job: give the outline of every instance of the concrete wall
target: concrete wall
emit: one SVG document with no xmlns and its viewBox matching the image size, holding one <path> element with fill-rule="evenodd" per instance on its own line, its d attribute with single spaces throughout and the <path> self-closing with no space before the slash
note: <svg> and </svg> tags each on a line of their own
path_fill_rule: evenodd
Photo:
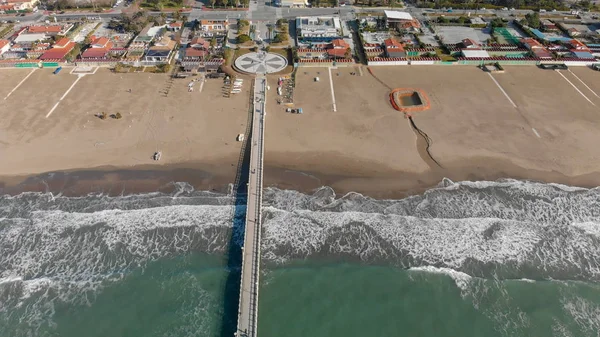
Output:
<svg viewBox="0 0 600 337">
<path fill-rule="evenodd" d="M 400 65 L 408 65 L 408 61 L 404 60 L 405 61 L 370 61 L 369 59 L 368 64 L 370 66 L 381 66 Z"/>
</svg>

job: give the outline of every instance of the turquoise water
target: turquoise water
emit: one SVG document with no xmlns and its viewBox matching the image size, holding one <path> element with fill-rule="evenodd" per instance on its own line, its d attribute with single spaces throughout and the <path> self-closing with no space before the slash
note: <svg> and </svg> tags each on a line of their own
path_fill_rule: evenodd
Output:
<svg viewBox="0 0 600 337">
<path fill-rule="evenodd" d="M 506 280 L 502 281 L 471 278 L 465 275 L 452 276 L 439 272 L 400 269 L 392 267 L 339 263 L 303 263 L 265 269 L 262 275 L 259 314 L 259 334 L 264 337 L 287 336 L 341 337 L 350 336 L 422 336 L 426 337 L 461 336 L 596 336 L 600 311 L 600 287 L 596 284 L 577 282 Z M 68 305 L 56 300 L 52 323 L 36 331 L 33 335 L 70 337 L 89 336 L 139 337 L 146 336 L 221 336 L 224 290 L 227 274 L 222 257 L 194 254 L 187 256 L 156 261 L 136 270 L 119 281 L 110 281 L 95 297 L 90 293 L 89 303 Z M 27 336 L 26 331 L 12 331 L 21 336 Z"/>
<path fill-rule="evenodd" d="M 467 336 L 598 337 L 600 318 L 600 189 L 583 189 L 559 185 L 516 181 L 454 183 L 446 180 L 424 194 L 399 200 L 374 200 L 353 192 L 338 198 L 328 187 L 310 194 L 266 188 L 261 244 L 263 263 L 259 307 L 259 336 L 326 336 L 330 337 L 365 336 Z M 231 224 L 242 218 L 239 205 L 231 196 L 196 190 L 184 186 L 172 194 L 155 193 L 127 196 L 90 195 L 82 197 L 55 196 L 49 193 L 24 193 L 17 196 L 0 196 L 0 337 L 230 337 L 238 299 L 239 261 L 226 255 L 239 250 L 243 231 Z"/>
</svg>

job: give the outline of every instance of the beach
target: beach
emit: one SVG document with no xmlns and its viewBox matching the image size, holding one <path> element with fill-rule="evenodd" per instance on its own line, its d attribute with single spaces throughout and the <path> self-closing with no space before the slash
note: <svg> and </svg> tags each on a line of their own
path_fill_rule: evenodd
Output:
<svg viewBox="0 0 600 337">
<path fill-rule="evenodd" d="M 454 180 L 492 180 L 508 177 L 591 187 L 600 183 L 597 164 L 600 153 L 598 127 L 600 120 L 598 113 L 600 86 L 592 69 L 575 67 L 561 73 L 527 66 L 508 66 L 503 74 L 488 74 L 475 67 L 464 66 L 406 67 L 372 67 L 373 77 L 365 68 L 359 73 L 356 68 L 331 69 L 331 79 L 327 68 L 300 68 L 297 73 L 294 102 L 305 111 L 302 115 L 286 113 L 284 107 L 276 103 L 276 76 L 268 78 L 271 88 L 267 102 L 265 173 L 265 185 L 310 192 L 321 186 L 330 186 L 340 193 L 354 191 L 377 197 L 399 197 L 419 193 L 447 178 Z M 67 69 L 55 76 L 50 69 L 30 70 L 1 70 L 4 79 L 0 87 L 4 119 L 0 136 L 0 151 L 3 161 L 0 171 L 5 193 L 20 190 L 60 190 L 67 185 L 78 192 L 96 190 L 118 193 L 166 188 L 174 181 L 188 181 L 197 188 L 223 190 L 234 181 L 242 144 L 234 139 L 240 133 L 245 133 L 248 120 L 250 78 L 246 79 L 243 92 L 228 98 L 222 96 L 222 79 L 206 80 L 200 93 L 197 83 L 194 92 L 187 92 L 188 79 L 175 79 L 166 97 L 167 75 L 141 73 L 115 74 L 103 69 L 79 79 Z M 403 114 L 393 109 L 389 101 L 389 88 L 417 88 L 423 90 L 431 101 L 431 109 L 413 114 L 413 122 L 432 139 L 428 151 L 439 165 L 427 156 L 426 145 Z M 100 113 L 122 113 L 122 118 L 101 120 L 93 115 Z M 150 158 L 155 151 L 163 152 L 158 163 Z"/>
<path fill-rule="evenodd" d="M 261 268 L 258 330 L 261 336 L 392 336 L 398 333 L 419 336 L 596 336 L 600 323 L 598 224 L 599 190 L 574 187 L 598 185 L 596 133 L 600 86 L 589 68 L 558 73 L 527 67 L 507 67 L 505 74 L 487 74 L 474 67 L 383 68 L 370 70 L 336 69 L 299 69 L 294 103 L 305 113 L 292 114 L 276 103 L 275 77 L 271 77 L 266 119 L 265 165 L 261 233 Z M 10 70 L 0 87 L 4 120 L 0 132 L 1 179 L 0 198 L 0 327 L 10 336 L 233 336 L 240 288 L 236 251 L 240 248 L 247 195 L 228 189 L 242 171 L 238 169 L 243 144 L 235 140 L 238 133 L 246 133 L 250 99 L 248 78 L 241 93 L 231 98 L 222 97 L 222 80 L 210 80 L 188 93 L 189 79 L 174 80 L 166 97 L 167 75 L 136 73 L 120 75 L 101 70 L 78 79 L 66 70 L 55 76 L 48 70 Z M 410 120 L 389 104 L 389 88 L 421 89 L 432 103 L 429 110 L 413 113 Z M 121 119 L 94 117 L 101 112 L 122 114 Z M 156 150 L 164 154 L 159 162 L 150 158 Z M 545 180 L 541 183 L 501 178 Z"/>
</svg>

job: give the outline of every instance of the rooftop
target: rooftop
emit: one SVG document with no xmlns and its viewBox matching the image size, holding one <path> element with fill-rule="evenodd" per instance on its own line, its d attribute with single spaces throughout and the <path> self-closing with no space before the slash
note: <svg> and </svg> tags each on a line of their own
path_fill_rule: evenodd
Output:
<svg viewBox="0 0 600 337">
<path fill-rule="evenodd" d="M 479 49 L 464 49 L 461 51 L 465 58 L 487 58 L 490 56 L 487 52 L 487 51 Z"/>
<path fill-rule="evenodd" d="M 410 13 L 398 11 L 393 11 L 385 10 L 384 12 L 385 16 L 387 19 L 404 20 L 413 20 L 413 18 Z"/>
<path fill-rule="evenodd" d="M 63 27 L 59 25 L 52 25 L 48 26 L 29 26 L 28 29 L 28 33 L 34 34 L 39 33 L 59 33 L 62 31 Z"/>
</svg>

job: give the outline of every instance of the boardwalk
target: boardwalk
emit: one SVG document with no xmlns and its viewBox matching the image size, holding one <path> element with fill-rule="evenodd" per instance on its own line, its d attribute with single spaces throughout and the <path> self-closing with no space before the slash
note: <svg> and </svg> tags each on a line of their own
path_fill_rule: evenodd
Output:
<svg viewBox="0 0 600 337">
<path fill-rule="evenodd" d="M 266 78 L 260 75 L 255 79 L 254 94 L 254 107 L 251 138 L 250 173 L 248 188 L 248 200 L 243 251 L 242 274 L 239 307 L 237 336 L 244 337 L 257 337 L 258 299 L 260 264 L 261 208 L 262 196 L 263 163 L 264 141 L 264 134 L 266 85 Z"/>
</svg>

